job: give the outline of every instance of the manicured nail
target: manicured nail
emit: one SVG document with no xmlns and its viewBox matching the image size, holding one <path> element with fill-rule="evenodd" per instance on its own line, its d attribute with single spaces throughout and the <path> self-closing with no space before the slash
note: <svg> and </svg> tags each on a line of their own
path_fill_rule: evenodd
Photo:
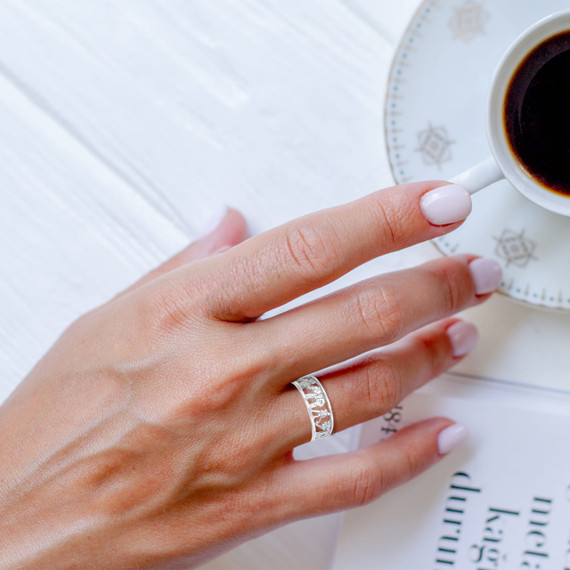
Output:
<svg viewBox="0 0 570 570">
<path fill-rule="evenodd" d="M 478 340 L 478 333 L 477 329 L 473 324 L 462 321 L 458 321 L 445 330 L 451 342 L 453 357 L 460 357 L 465 355 L 472 351 L 476 347 Z"/>
<path fill-rule="evenodd" d="M 481 259 L 476 259 L 469 264 L 469 267 L 475 287 L 476 295 L 484 295 L 493 292 L 500 286 L 502 278 L 502 270 L 498 262 L 492 259 L 479 258 Z"/>
<path fill-rule="evenodd" d="M 465 426 L 456 423 L 446 428 L 439 433 L 438 438 L 438 451 L 440 455 L 446 455 L 458 447 L 465 442 L 468 436 L 468 432 Z"/>
<path fill-rule="evenodd" d="M 201 239 L 210 233 L 217 228 L 226 215 L 228 210 L 228 207 L 224 205 L 216 210 L 210 217 L 204 225 L 202 230 L 197 238 L 197 239 Z"/>
<path fill-rule="evenodd" d="M 420 201 L 420 206 L 423 214 L 428 221 L 433 225 L 441 226 L 450 224 L 464 220 L 470 214 L 472 207 L 471 198 L 467 190 L 462 186 L 454 184 L 450 184 L 430 191 L 423 195 Z"/>
</svg>

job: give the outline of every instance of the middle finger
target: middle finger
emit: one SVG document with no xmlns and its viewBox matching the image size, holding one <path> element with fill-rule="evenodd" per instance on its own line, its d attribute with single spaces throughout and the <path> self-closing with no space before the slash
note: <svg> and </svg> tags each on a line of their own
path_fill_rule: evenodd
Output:
<svg viewBox="0 0 570 570">
<path fill-rule="evenodd" d="M 425 325 L 452 315 L 459 311 L 481 303 L 498 287 L 501 277 L 500 267 L 495 261 L 464 256 L 428 262 L 418 267 L 372 278 L 267 320 L 249 324 L 249 334 L 253 333 L 257 343 L 264 346 L 268 355 L 279 355 L 278 360 L 273 356 L 266 366 L 271 367 L 274 383 L 268 389 L 278 391 L 298 377 L 345 360 L 377 347 L 386 345 Z"/>
</svg>

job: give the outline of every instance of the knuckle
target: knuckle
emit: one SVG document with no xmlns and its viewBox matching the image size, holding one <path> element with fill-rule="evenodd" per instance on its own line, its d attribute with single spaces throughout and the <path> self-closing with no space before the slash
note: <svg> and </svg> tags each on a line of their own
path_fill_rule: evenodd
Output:
<svg viewBox="0 0 570 570">
<path fill-rule="evenodd" d="M 381 370 L 376 367 L 366 367 L 366 384 L 368 392 L 369 401 L 373 409 L 384 408 L 392 408 L 400 402 L 402 397 L 402 381 L 400 372 L 395 363 L 388 359 L 384 359 L 381 364 Z"/>
<path fill-rule="evenodd" d="M 250 492 L 241 496 L 237 510 L 233 509 L 236 520 L 235 527 L 235 534 L 243 532 L 243 516 L 245 512 L 249 521 L 248 526 L 253 529 L 267 527 L 275 523 L 276 509 L 283 509 L 282 498 L 280 494 L 276 492 L 276 484 L 272 473 L 268 473 L 266 476 L 256 480 Z M 236 517 L 235 513 L 240 513 Z"/>
<path fill-rule="evenodd" d="M 382 399 L 380 401 L 384 407 L 392 408 L 398 404 L 402 399 L 402 377 L 400 372 L 395 363 L 387 359 L 384 362 L 384 369 L 381 378 L 379 393 Z"/>
<path fill-rule="evenodd" d="M 197 279 L 190 282 L 180 282 L 156 285 L 140 292 L 136 299 L 134 310 L 138 321 L 146 324 L 146 328 L 155 332 L 161 337 L 182 330 L 194 330 L 198 327 L 204 327 L 206 314 L 205 307 L 209 306 L 207 299 L 210 294 Z M 214 288 L 214 283 L 210 283 L 210 291 Z"/>
<path fill-rule="evenodd" d="M 140 298 L 135 308 L 136 314 L 135 320 L 146 325 L 143 329 L 150 330 L 156 332 L 159 337 L 166 335 L 185 326 L 188 314 L 178 295 L 163 291 L 155 291 L 150 294 L 145 295 Z"/>
<path fill-rule="evenodd" d="M 468 288 L 460 286 L 465 282 L 464 269 L 461 265 L 450 260 L 445 260 L 445 263 L 440 263 L 435 271 L 441 293 L 441 300 L 444 310 L 448 313 L 455 313 L 466 305 L 466 295 Z"/>
<path fill-rule="evenodd" d="M 362 289 L 356 293 L 354 300 L 356 307 L 356 313 L 361 325 L 372 337 L 381 339 L 387 343 L 397 339 L 401 334 L 403 327 L 403 311 L 399 297 L 394 288 L 390 286 L 384 286 L 376 290 Z"/>
<path fill-rule="evenodd" d="M 399 459 L 400 465 L 399 473 L 401 482 L 404 482 L 414 477 L 420 473 L 422 469 L 425 452 L 422 448 L 416 445 L 407 445 L 400 448 L 400 455 Z"/>
<path fill-rule="evenodd" d="M 446 278 L 443 279 L 442 286 L 442 292 L 444 309 L 448 312 L 452 313 L 456 312 L 459 308 L 460 304 L 460 296 L 458 290 L 455 285 L 455 283 L 452 279 L 453 275 L 446 271 Z"/>
<path fill-rule="evenodd" d="M 334 271 L 340 266 L 339 241 L 337 233 L 332 224 L 318 228 L 307 225 L 295 225 L 285 235 L 283 247 L 284 251 L 285 263 L 290 264 L 303 273 L 316 276 Z"/>
<path fill-rule="evenodd" d="M 408 216 L 403 216 L 401 212 L 393 211 L 393 208 L 388 209 L 384 203 L 382 197 L 379 197 L 374 203 L 373 213 L 377 227 L 381 228 L 382 232 L 382 241 L 385 242 L 385 247 L 392 248 L 398 245 L 402 235 L 403 235 L 402 226 Z"/>
<path fill-rule="evenodd" d="M 384 490 L 386 483 L 383 471 L 376 472 L 369 464 L 362 464 L 355 467 L 351 482 L 350 495 L 349 500 L 352 505 L 357 506 L 362 506 L 368 504 L 380 496 Z"/>
<path fill-rule="evenodd" d="M 413 447 L 408 447 L 404 449 L 402 456 L 403 468 L 404 479 L 406 480 L 411 478 L 417 473 L 419 460 L 417 448 Z"/>
<path fill-rule="evenodd" d="M 426 364 L 429 376 L 432 377 L 436 375 L 445 368 L 447 353 L 441 340 L 432 336 L 423 336 L 418 339 L 418 351 L 423 357 L 423 359 Z"/>
<path fill-rule="evenodd" d="M 384 465 L 370 459 L 354 466 L 351 482 L 349 502 L 356 507 L 368 504 L 397 485 L 406 482 L 419 474 L 425 468 L 425 451 L 421 446 L 412 444 L 395 448 L 396 453 L 392 465 Z"/>
<path fill-rule="evenodd" d="M 234 444 L 234 445 L 213 451 L 205 452 L 201 460 L 200 475 L 198 485 L 202 491 L 211 490 L 230 490 L 242 486 L 253 475 L 251 465 L 255 463 L 255 457 L 246 449 L 242 445 Z"/>
</svg>

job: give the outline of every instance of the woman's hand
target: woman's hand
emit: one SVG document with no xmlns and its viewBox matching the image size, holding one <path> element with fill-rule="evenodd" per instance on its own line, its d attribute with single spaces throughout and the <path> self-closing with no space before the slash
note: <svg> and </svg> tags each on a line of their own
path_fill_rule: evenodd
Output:
<svg viewBox="0 0 570 570">
<path fill-rule="evenodd" d="M 291 449 L 311 438 L 311 424 L 301 395 L 290 383 L 302 375 L 343 362 L 378 346 L 383 349 L 319 375 L 332 404 L 336 432 L 384 413 L 415 389 L 455 364 L 475 343 L 475 330 L 451 315 L 482 302 L 498 284 L 501 275 L 495 263 L 464 256 L 437 260 L 413 269 L 376 277 L 274 317 L 259 321 L 259 315 L 334 280 L 369 259 L 452 231 L 469 212 L 470 200 L 463 189 L 434 183 L 419 183 L 380 191 L 357 201 L 299 219 L 245 241 L 245 222 L 237 212 L 229 210 L 218 228 L 116 298 L 75 321 L 0 409 L 0 567 L 91 568 L 145 567 L 183 558 L 186 564 L 199 563 L 244 540 L 292 520 L 363 504 L 421 472 L 458 443 L 463 432 L 448 419 L 436 418 L 409 427 L 383 442 L 358 452 L 306 461 L 295 461 Z"/>
</svg>

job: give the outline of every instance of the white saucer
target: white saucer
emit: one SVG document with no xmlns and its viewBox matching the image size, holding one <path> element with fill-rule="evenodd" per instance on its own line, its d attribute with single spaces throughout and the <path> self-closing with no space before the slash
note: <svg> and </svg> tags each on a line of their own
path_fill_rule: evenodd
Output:
<svg viewBox="0 0 570 570">
<path fill-rule="evenodd" d="M 426 179 L 447 180 L 491 155 L 485 131 L 485 113 L 488 90 L 492 74 L 503 53 L 521 32 L 546 15 L 569 7 L 565 0 L 543 0 L 539 2 L 519 2 L 515 0 L 425 0 L 414 16 L 395 55 L 389 81 L 385 113 L 386 138 L 390 163 L 397 183 Z M 512 298 L 534 305 L 557 309 L 570 310 L 570 219 L 541 209 L 519 195 L 509 183 L 502 181 L 475 195 L 472 215 L 460 229 L 435 241 L 437 247 L 445 254 L 471 253 L 497 259 L 503 265 L 504 275 L 501 291 Z"/>
</svg>

